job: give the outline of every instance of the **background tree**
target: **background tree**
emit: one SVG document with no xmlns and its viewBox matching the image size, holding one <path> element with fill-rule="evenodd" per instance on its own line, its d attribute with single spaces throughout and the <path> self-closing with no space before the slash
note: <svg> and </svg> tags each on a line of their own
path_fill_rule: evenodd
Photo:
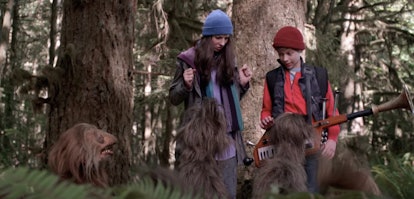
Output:
<svg viewBox="0 0 414 199">
<path fill-rule="evenodd" d="M 6 5 L 2 7 L 2 25 L 1 29 L 0 46 L 0 83 L 3 76 L 4 66 L 6 62 L 6 55 L 7 49 L 9 45 L 9 36 L 11 28 L 13 14 L 12 13 L 14 6 L 14 0 L 9 0 Z"/>
<path fill-rule="evenodd" d="M 135 63 L 136 87 L 134 117 L 136 132 L 134 132 L 137 136 L 133 138 L 133 148 L 134 152 L 140 161 L 150 164 L 160 164 L 166 166 L 174 165 L 174 139 L 176 127 L 179 123 L 181 114 L 183 110 L 183 106 L 174 107 L 168 102 L 167 98 L 170 81 L 175 71 L 175 67 L 176 57 L 180 51 L 188 48 L 194 44 L 195 40 L 201 36 L 202 21 L 205 16 L 213 9 L 227 6 L 227 1 L 212 1 L 208 0 L 186 1 L 171 0 L 169 1 L 139 1 L 138 6 L 139 13 L 138 14 L 136 37 L 142 38 L 135 43 L 135 54 L 137 58 Z"/>
<path fill-rule="evenodd" d="M 3 13 L 2 16 L 2 30 L 0 46 L 0 85 L 3 85 L 0 91 L 0 96 L 3 96 L 3 92 L 7 102 L 0 109 L 4 113 L 0 115 L 0 129 L 13 129 L 13 110 L 14 102 L 11 93 L 13 93 L 13 88 L 11 80 L 11 66 L 7 60 L 7 53 L 8 47 L 10 43 L 10 32 L 12 28 L 12 18 L 18 15 L 13 15 L 13 11 L 15 8 L 15 2 L 11 0 L 4 6 L 2 6 Z M 10 142 L 10 135 L 2 135 L 5 133 L 1 133 L 1 149 L 7 154 L 13 154 L 12 146 Z M 14 19 L 17 21 L 19 19 Z M 4 79 L 6 81 L 4 84 Z"/>
<path fill-rule="evenodd" d="M 44 50 L 47 43 L 47 29 L 44 29 L 44 19 L 48 17 L 47 12 L 37 12 L 32 8 L 44 9 L 45 2 L 27 0 L 14 2 L 9 34 L 2 34 L 7 38 L 9 43 L 4 45 L 10 46 L 6 53 L 4 63 L 2 80 L 0 86 L 0 137 L 2 154 L 0 160 L 2 167 L 9 166 L 28 165 L 34 167 L 39 166 L 38 158 L 42 148 L 40 144 L 44 138 L 44 134 L 40 133 L 43 129 L 45 125 L 44 120 L 44 115 L 35 113 L 40 110 L 35 110 L 32 101 L 33 97 L 35 93 L 32 88 L 36 86 L 36 77 L 43 66 Z M 0 4 L 4 9 L 7 4 Z M 8 31 L 7 28 L 1 30 Z"/>
<path fill-rule="evenodd" d="M 119 152 L 126 156 L 116 157 L 122 166 L 113 170 L 125 172 L 114 178 L 114 183 L 124 181 L 130 170 L 134 175 L 137 163 L 170 166 L 174 163 L 174 137 L 183 106 L 173 107 L 167 101 L 169 83 L 175 70 L 175 60 L 178 53 L 192 45 L 194 40 L 200 37 L 204 17 L 212 10 L 218 8 L 225 10 L 233 18 L 238 64 L 248 63 L 255 73 L 251 83 L 252 88 L 242 102 L 246 128 L 244 138 L 254 144 L 262 133 L 257 124 L 259 118 L 264 77 L 265 72 L 277 66 L 275 54 L 271 46 L 274 33 L 283 25 L 297 25 L 305 34 L 308 43 L 305 58 L 307 62 L 328 68 L 331 83 L 342 92 L 339 102 L 340 113 L 346 113 L 361 110 L 392 99 L 401 93 L 402 84 L 406 84 L 413 91 L 414 80 L 412 72 L 414 68 L 412 42 L 414 37 L 413 0 L 364 0 L 315 0 L 287 2 L 283 1 L 209 0 L 186 1 L 172 0 L 138 0 L 135 7 L 119 6 L 133 3 L 82 1 L 49 1 L 21 0 L 14 3 L 9 34 L 6 26 L 1 29 L 2 45 L 6 45 L 4 65 L 1 65 L 0 100 L 0 169 L 9 167 L 25 165 L 35 168 L 44 166 L 39 159 L 56 137 L 73 123 L 81 120 L 93 123 L 119 137 L 121 141 Z M 344 124 L 340 139 L 356 137 L 359 144 L 369 144 L 371 148 L 359 152 L 380 155 L 378 165 L 386 167 L 383 160 L 390 160 L 384 153 L 393 152 L 398 160 L 408 165 L 413 159 L 413 119 L 408 111 L 399 109 L 382 113 L 376 116 L 359 118 L 360 128 L 355 128 L 355 121 Z M 6 15 L 7 1 L 0 2 L 2 21 Z M 252 166 L 242 172 L 241 178 L 249 179 Z M 368 139 L 360 139 L 365 133 Z M 68 17 L 62 18 L 63 10 Z M 306 10 L 305 19 L 300 18 Z M 134 13 L 138 16 L 131 20 Z M 49 117 L 50 125 L 45 121 Z M 410 184 L 396 182 L 392 184 Z"/>
<path fill-rule="evenodd" d="M 242 0 L 235 0 L 233 4 L 233 13 L 232 20 L 234 21 L 235 31 L 237 62 L 240 66 L 245 63 L 249 65 L 252 69 L 254 74 L 250 83 L 250 89 L 248 93 L 242 101 L 243 114 L 245 125 L 245 139 L 256 143 L 261 136 L 263 132 L 259 126 L 260 116 L 260 112 L 262 104 L 263 86 L 266 72 L 270 71 L 278 66 L 276 52 L 272 46 L 274 36 L 279 28 L 287 25 L 296 26 L 304 33 L 305 27 L 305 1 L 283 1 L 273 2 L 262 0 L 256 0 L 252 1 Z"/>
<path fill-rule="evenodd" d="M 412 79 L 407 71 L 412 70 L 412 61 L 410 54 L 413 49 L 405 44 L 413 39 L 413 24 L 411 20 L 406 20 L 413 10 L 413 3 L 409 1 L 308 1 L 308 8 L 307 16 L 308 22 L 316 28 L 317 48 L 308 50 L 308 60 L 328 68 L 330 74 L 331 82 L 343 93 L 339 101 L 339 108 L 341 113 L 349 113 L 369 108 L 374 104 L 379 104 L 397 97 L 402 91 L 402 84 L 409 85 L 411 92 L 413 83 Z M 413 122 L 406 110 L 397 109 L 392 111 L 382 113 L 375 117 L 366 117 L 343 124 L 341 136 L 367 135 L 372 140 L 371 144 L 374 151 L 391 151 L 400 153 L 406 149 L 401 150 L 399 146 L 403 145 L 412 148 L 411 142 L 406 142 L 411 135 Z"/>
<path fill-rule="evenodd" d="M 46 151 L 62 132 L 79 122 L 85 122 L 93 124 L 102 129 L 115 135 L 120 143 L 116 146 L 120 152 L 115 154 L 116 163 L 113 167 L 111 179 L 114 183 L 126 183 L 130 177 L 129 171 L 131 160 L 130 143 L 130 135 L 132 131 L 132 114 L 133 106 L 132 101 L 133 97 L 132 74 L 133 64 L 132 49 L 134 41 L 134 25 L 135 1 L 130 0 L 126 1 L 65 1 L 63 7 L 62 35 L 58 65 L 47 74 L 49 85 L 49 96 L 47 100 L 49 107 L 49 118 L 45 144 Z"/>
<path fill-rule="evenodd" d="M 246 141 L 256 144 L 264 132 L 259 126 L 260 116 L 260 112 L 262 105 L 263 87 L 266 72 L 270 71 L 278 66 L 276 52 L 272 46 L 274 36 L 280 28 L 287 25 L 296 26 L 305 34 L 305 1 L 291 1 L 241 0 L 234 0 L 232 10 L 232 20 L 234 21 L 235 31 L 237 62 L 240 68 L 244 64 L 248 64 L 251 68 L 253 72 L 253 76 L 250 82 L 250 90 L 244 97 L 241 102 L 243 114 L 244 126 L 244 130 L 243 134 Z M 251 178 L 254 167 L 250 167 L 241 170 L 239 181 Z M 247 198 L 251 197 L 248 192 L 243 193 L 246 188 L 242 188 L 239 192 L 243 192 L 240 197 Z M 252 157 L 253 147 L 246 146 L 249 155 Z"/>
</svg>

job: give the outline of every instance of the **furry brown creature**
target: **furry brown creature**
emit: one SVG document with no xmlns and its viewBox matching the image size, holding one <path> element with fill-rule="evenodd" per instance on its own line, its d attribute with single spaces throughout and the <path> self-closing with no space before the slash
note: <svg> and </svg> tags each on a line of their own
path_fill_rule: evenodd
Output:
<svg viewBox="0 0 414 199">
<path fill-rule="evenodd" d="M 263 160 L 262 167 L 259 168 L 253 180 L 253 198 L 263 198 L 265 193 L 269 192 L 272 186 L 278 187 L 281 193 L 296 192 L 307 191 L 306 180 L 306 173 L 304 168 L 305 156 L 305 142 L 312 138 L 314 130 L 304 119 L 301 115 L 293 113 L 284 113 L 276 118 L 273 126 L 266 133 L 275 145 L 274 154 L 273 158 Z"/>
<path fill-rule="evenodd" d="M 253 180 L 253 198 L 262 198 L 264 194 L 270 191 L 272 185 L 279 187 L 281 192 L 294 192 L 307 191 L 306 184 L 306 173 L 303 166 L 305 156 L 304 141 L 314 135 L 314 129 L 303 120 L 302 116 L 296 114 L 286 113 L 281 115 L 274 121 L 275 125 L 267 132 L 270 140 L 275 143 L 275 151 L 274 158 L 263 160 L 262 167 L 259 168 Z M 318 162 L 318 183 L 322 194 L 329 195 L 329 189 L 334 188 L 345 191 L 348 190 L 360 191 L 379 196 L 381 192 L 372 176 L 368 163 L 362 162 L 362 158 L 351 151 L 348 146 L 342 144 L 338 144 L 337 152 L 334 159 L 320 158 Z"/>
<path fill-rule="evenodd" d="M 330 188 L 335 188 L 341 190 L 350 190 L 361 191 L 370 194 L 378 196 L 382 194 L 373 177 L 366 157 L 364 157 L 360 154 L 355 153 L 349 146 L 349 142 L 345 143 L 341 143 L 337 145 L 337 153 L 333 159 L 320 158 L 319 162 L 318 177 L 319 185 L 321 193 L 325 195 L 330 195 Z"/>
<path fill-rule="evenodd" d="M 180 176 L 186 183 L 189 189 L 195 189 L 187 191 L 193 191 L 196 193 L 200 193 L 205 198 L 227 198 L 228 194 L 223 181 L 222 181 L 220 172 L 215 159 L 215 154 L 222 152 L 229 144 L 230 140 L 226 133 L 226 125 L 224 115 L 219 106 L 214 99 L 204 99 L 201 105 L 195 105 L 186 110 L 183 120 L 183 125 L 179 130 L 177 137 L 177 141 L 181 144 L 182 150 L 178 160 L 179 162 L 177 169 Z"/>
<path fill-rule="evenodd" d="M 48 164 L 51 170 L 65 180 L 71 180 L 76 183 L 80 184 L 89 183 L 100 187 L 104 187 L 108 186 L 108 179 L 106 170 L 104 168 L 104 161 L 108 160 L 113 154 L 112 147 L 117 141 L 116 137 L 106 132 L 99 129 L 93 125 L 85 123 L 80 123 L 75 125 L 60 135 L 59 139 L 54 143 L 48 155 Z"/>
</svg>

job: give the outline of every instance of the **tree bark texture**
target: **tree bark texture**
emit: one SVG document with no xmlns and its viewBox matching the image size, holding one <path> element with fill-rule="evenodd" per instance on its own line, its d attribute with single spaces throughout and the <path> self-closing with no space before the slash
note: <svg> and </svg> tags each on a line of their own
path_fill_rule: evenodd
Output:
<svg viewBox="0 0 414 199">
<path fill-rule="evenodd" d="M 49 113 L 49 126 L 45 143 L 47 150 L 60 134 L 75 124 L 81 122 L 90 123 L 118 137 L 118 142 L 114 156 L 116 164 L 111 166 L 112 172 L 110 174 L 111 184 L 126 183 L 129 179 L 129 171 L 131 158 L 130 143 L 129 139 L 132 129 L 133 91 L 132 77 L 134 32 L 135 1 L 131 0 L 116 1 L 80 0 L 66 0 L 64 4 L 63 10 L 62 34 L 58 65 L 48 79 L 50 84 L 49 91 L 50 108 Z"/>
<path fill-rule="evenodd" d="M 357 76 L 362 77 L 363 69 L 361 68 L 362 64 L 358 64 L 359 60 L 358 59 L 359 55 L 357 54 L 358 52 L 355 48 L 355 36 L 359 30 L 358 24 L 353 22 L 354 20 L 363 18 L 358 13 L 344 12 L 343 15 L 343 19 L 346 19 L 342 25 L 341 40 L 341 46 L 340 46 L 342 54 L 346 59 L 346 68 L 348 72 L 355 75 L 351 75 L 341 82 L 344 86 L 344 99 L 347 106 L 345 112 L 350 113 L 364 110 L 365 108 L 362 101 L 363 95 L 362 97 L 363 84 L 357 80 Z M 346 128 L 343 128 L 341 134 L 345 136 L 348 134 L 355 134 L 359 135 L 366 134 L 365 128 L 364 121 L 362 117 L 353 120 L 345 124 Z M 358 0 L 356 1 L 350 1 L 347 6 L 350 8 L 356 6 L 360 7 L 362 2 Z"/>
<path fill-rule="evenodd" d="M 272 46 L 274 37 L 277 31 L 282 27 L 288 25 L 298 27 L 304 34 L 306 2 L 305 0 L 286 1 L 280 0 L 271 1 L 265 0 L 234 0 L 232 20 L 235 26 L 234 34 L 236 42 L 236 52 L 239 67 L 245 64 L 249 65 L 253 72 L 253 76 L 250 82 L 250 90 L 242 100 L 243 117 L 245 130 L 243 132 L 245 141 L 250 141 L 256 144 L 264 132 L 259 125 L 261 106 L 262 108 L 263 88 L 266 72 L 267 72 L 279 66 L 277 60 L 278 56 Z M 248 153 L 252 157 L 253 147 L 247 147 Z"/>
<path fill-rule="evenodd" d="M 58 23 L 57 25 L 59 9 L 58 4 L 58 0 L 53 0 L 51 6 L 50 28 L 49 41 L 50 39 L 49 56 L 49 66 L 54 66 L 55 59 L 56 53 L 56 44 L 58 29 Z"/>
</svg>

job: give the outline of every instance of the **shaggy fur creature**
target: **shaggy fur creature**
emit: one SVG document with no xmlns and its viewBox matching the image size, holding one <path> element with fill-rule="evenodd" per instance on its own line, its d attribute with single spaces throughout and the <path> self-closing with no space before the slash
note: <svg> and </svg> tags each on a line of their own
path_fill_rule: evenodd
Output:
<svg viewBox="0 0 414 199">
<path fill-rule="evenodd" d="M 304 168 L 305 156 L 305 142 L 312 138 L 314 130 L 304 119 L 301 115 L 290 113 L 284 113 L 275 119 L 275 125 L 266 132 L 269 136 L 270 139 L 276 146 L 274 155 L 272 159 L 263 160 L 263 166 L 259 168 L 253 180 L 253 198 L 263 198 L 265 193 L 269 192 L 272 186 L 278 187 L 281 193 L 306 191 L 306 173 Z"/>
<path fill-rule="evenodd" d="M 368 162 L 364 162 L 367 158 L 360 155 L 351 150 L 347 145 L 342 143 L 337 145 L 337 153 L 334 158 L 329 160 L 325 158 L 320 158 L 319 162 L 318 179 L 321 193 L 325 195 L 329 195 L 330 188 L 334 188 L 342 190 L 350 190 L 361 191 L 370 194 L 380 196 L 381 192 L 372 176 L 370 168 Z"/>
<path fill-rule="evenodd" d="M 108 181 L 107 174 L 104 168 L 103 161 L 106 161 L 113 154 L 112 147 L 118 140 L 112 135 L 99 129 L 95 126 L 85 123 L 77 124 L 60 135 L 59 139 L 52 146 L 48 156 L 48 164 L 51 170 L 65 180 L 71 180 L 76 183 L 81 184 L 86 183 L 90 183 L 97 186 L 104 187 L 108 186 Z"/>
<path fill-rule="evenodd" d="M 215 100 L 211 99 L 204 99 L 200 107 L 196 105 L 186 110 L 183 120 L 183 125 L 179 130 L 176 141 L 181 143 L 182 151 L 179 157 L 178 172 L 180 176 L 190 187 L 194 188 L 195 193 L 200 193 L 205 198 L 213 198 L 217 196 L 220 198 L 227 198 L 228 194 L 224 184 L 221 179 L 221 175 L 214 156 L 218 153 L 223 151 L 228 145 L 230 141 L 229 137 L 226 134 L 226 125 L 224 115 Z"/>
<path fill-rule="evenodd" d="M 307 191 L 306 184 L 306 173 L 303 166 L 305 157 L 304 142 L 315 134 L 312 127 L 306 123 L 300 115 L 286 113 L 275 119 L 275 124 L 271 129 L 267 131 L 269 137 L 276 146 L 274 158 L 263 160 L 262 167 L 259 168 L 253 180 L 253 198 L 263 198 L 264 194 L 270 191 L 273 185 L 280 188 L 280 193 Z M 381 196 L 381 192 L 372 176 L 368 163 L 362 162 L 362 158 L 350 150 L 349 147 L 342 144 L 338 144 L 336 154 L 333 159 L 320 158 L 318 164 L 318 181 L 321 193 L 328 196 L 330 188 L 334 188 L 338 190 L 348 190 L 361 191 L 370 194 Z"/>
</svg>

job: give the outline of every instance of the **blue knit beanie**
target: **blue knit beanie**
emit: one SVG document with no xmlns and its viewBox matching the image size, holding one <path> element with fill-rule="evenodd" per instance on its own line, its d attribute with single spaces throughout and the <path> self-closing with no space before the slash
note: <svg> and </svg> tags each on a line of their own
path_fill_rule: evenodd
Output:
<svg viewBox="0 0 414 199">
<path fill-rule="evenodd" d="M 222 11 L 218 9 L 213 11 L 207 16 L 203 26 L 202 33 L 203 36 L 220 35 L 232 35 L 233 33 L 233 26 L 231 21 L 227 14 Z"/>
</svg>

